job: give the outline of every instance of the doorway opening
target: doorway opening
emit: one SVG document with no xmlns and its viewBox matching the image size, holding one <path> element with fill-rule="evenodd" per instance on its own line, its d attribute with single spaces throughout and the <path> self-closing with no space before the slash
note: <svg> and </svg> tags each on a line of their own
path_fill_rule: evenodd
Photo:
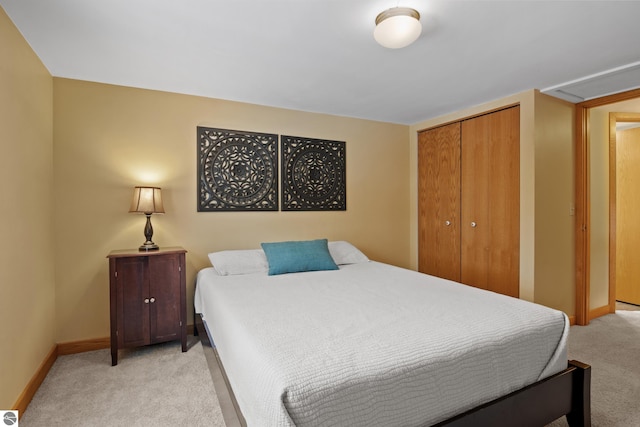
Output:
<svg viewBox="0 0 640 427">
<path fill-rule="evenodd" d="M 610 144 L 610 206 L 609 210 L 610 232 L 610 260 L 609 264 L 610 272 L 609 286 L 610 290 L 610 305 L 614 305 L 614 310 L 640 310 L 640 263 L 637 262 L 636 255 L 640 248 L 640 227 L 637 223 L 637 212 L 640 212 L 640 151 L 640 110 L 636 113 L 625 113 L 613 112 L 609 113 Z"/>
<path fill-rule="evenodd" d="M 609 163 L 616 153 L 611 154 L 611 121 L 605 121 L 605 148 L 596 145 L 597 135 L 592 135 L 597 127 L 597 121 L 592 119 L 598 108 L 615 104 L 636 99 L 640 100 L 640 89 L 595 99 L 576 104 L 576 148 L 575 153 L 576 191 L 575 195 L 576 211 L 576 325 L 587 325 L 592 318 L 615 312 L 615 269 L 610 264 L 616 259 L 615 254 L 611 255 L 609 250 L 616 248 L 611 243 L 611 236 L 615 239 L 615 208 L 608 195 L 615 194 L 615 180 L 610 179 L 609 174 L 615 167 L 611 167 Z M 601 157 L 607 163 L 601 170 L 601 176 L 593 176 L 599 166 L 597 162 Z M 598 186 L 602 187 L 602 201 L 598 202 Z M 624 122 L 626 118 L 621 115 L 614 120 Z M 602 150 L 599 155 L 593 150 L 598 147 Z"/>
</svg>

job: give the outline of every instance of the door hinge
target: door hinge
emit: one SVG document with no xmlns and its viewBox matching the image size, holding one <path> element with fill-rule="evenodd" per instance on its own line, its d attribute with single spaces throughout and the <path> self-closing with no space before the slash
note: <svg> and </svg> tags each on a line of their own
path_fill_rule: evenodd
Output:
<svg viewBox="0 0 640 427">
<path fill-rule="evenodd" d="M 181 266 L 179 266 L 178 269 L 181 273 Z"/>
<path fill-rule="evenodd" d="M 114 274 L 117 279 L 118 276 L 118 272 L 116 271 L 115 270 Z"/>
</svg>

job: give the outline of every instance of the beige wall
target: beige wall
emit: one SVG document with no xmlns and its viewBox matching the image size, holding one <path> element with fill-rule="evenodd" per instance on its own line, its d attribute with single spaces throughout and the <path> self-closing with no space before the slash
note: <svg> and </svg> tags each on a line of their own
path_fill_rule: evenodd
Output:
<svg viewBox="0 0 640 427">
<path fill-rule="evenodd" d="M 591 217 L 590 224 L 590 309 L 596 309 L 609 305 L 609 112 L 623 113 L 627 112 L 640 113 L 640 99 L 634 99 L 590 109 L 589 124 L 589 155 L 590 213 Z"/>
<path fill-rule="evenodd" d="M 52 99 L 53 93 L 51 76 L 0 7 L 0 198 L 2 205 L 0 216 L 0 234 L 3 240 L 0 253 L 0 409 L 10 409 L 54 344 L 55 297 L 53 251 L 53 157 L 52 126 L 53 122 Z"/>
<path fill-rule="evenodd" d="M 575 314 L 575 148 L 574 105 L 540 93 L 536 93 L 535 104 L 535 283 L 535 302 L 564 310 L 569 314 Z"/>
<path fill-rule="evenodd" d="M 417 131 L 519 103 L 521 112 L 520 129 L 520 234 L 520 298 L 538 302 L 564 311 L 570 315 L 574 314 L 574 297 L 575 293 L 573 256 L 573 217 L 569 217 L 569 208 L 573 201 L 573 192 L 568 190 L 573 187 L 573 160 L 571 156 L 573 144 L 573 107 L 563 101 L 543 95 L 534 89 L 443 116 L 421 122 L 411 126 L 410 130 L 412 159 L 409 185 L 411 189 L 410 213 L 411 267 L 417 268 Z M 542 256 L 548 250 L 558 257 Z M 548 171 L 548 166 L 558 167 L 552 171 Z M 563 182 L 553 185 L 556 178 Z M 541 176 L 550 173 L 554 178 Z M 553 224 L 547 223 L 554 220 L 560 221 Z"/>
<path fill-rule="evenodd" d="M 196 271 L 208 265 L 207 252 L 225 249 L 259 247 L 260 242 L 312 238 L 345 239 L 361 248 L 370 258 L 409 267 L 409 171 L 408 126 L 398 125 L 280 109 L 190 96 L 54 78 L 54 106 L 55 116 L 54 149 L 56 232 L 56 309 L 58 342 L 109 336 L 108 264 L 105 256 L 113 249 L 138 247 L 143 241 L 144 216 L 127 213 L 134 184 L 152 184 L 162 187 L 166 214 L 153 216 L 154 241 L 161 246 L 182 245 L 189 251 L 187 258 L 188 311 L 191 318 L 193 288 Z M 196 194 L 196 126 L 203 126 L 346 141 L 347 179 L 347 210 L 343 212 L 280 212 L 198 213 Z"/>
</svg>

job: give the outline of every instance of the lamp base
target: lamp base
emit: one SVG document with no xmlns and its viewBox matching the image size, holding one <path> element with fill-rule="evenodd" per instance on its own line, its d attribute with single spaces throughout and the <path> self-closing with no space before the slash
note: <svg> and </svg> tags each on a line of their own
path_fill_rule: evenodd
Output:
<svg viewBox="0 0 640 427">
<path fill-rule="evenodd" d="M 153 233 L 153 228 L 150 219 L 152 213 L 145 213 L 146 217 L 146 223 L 144 233 L 146 240 L 143 245 L 139 246 L 139 251 L 149 251 L 158 250 L 159 246 L 152 241 Z"/>
<path fill-rule="evenodd" d="M 139 247 L 139 251 L 149 251 L 158 250 L 159 248 L 160 247 L 156 244 L 152 242 L 150 243 L 146 243 L 142 245 Z"/>
</svg>

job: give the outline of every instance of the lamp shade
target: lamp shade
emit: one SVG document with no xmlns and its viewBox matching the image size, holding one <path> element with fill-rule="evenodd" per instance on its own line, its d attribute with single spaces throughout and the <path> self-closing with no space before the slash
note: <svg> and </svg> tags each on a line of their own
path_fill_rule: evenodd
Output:
<svg viewBox="0 0 640 427">
<path fill-rule="evenodd" d="M 414 42 L 420 35 L 422 30 L 422 26 L 419 20 L 421 15 L 415 10 L 410 8 L 395 7 L 384 11 L 376 17 L 376 27 L 374 31 L 374 39 L 381 45 L 388 48 L 402 48 L 407 46 Z"/>
<path fill-rule="evenodd" d="M 133 196 L 129 212 L 132 213 L 142 213 L 146 214 L 159 213 L 164 213 L 164 210 L 161 193 L 161 188 L 155 187 L 144 187 L 136 186 L 134 189 Z"/>
</svg>

